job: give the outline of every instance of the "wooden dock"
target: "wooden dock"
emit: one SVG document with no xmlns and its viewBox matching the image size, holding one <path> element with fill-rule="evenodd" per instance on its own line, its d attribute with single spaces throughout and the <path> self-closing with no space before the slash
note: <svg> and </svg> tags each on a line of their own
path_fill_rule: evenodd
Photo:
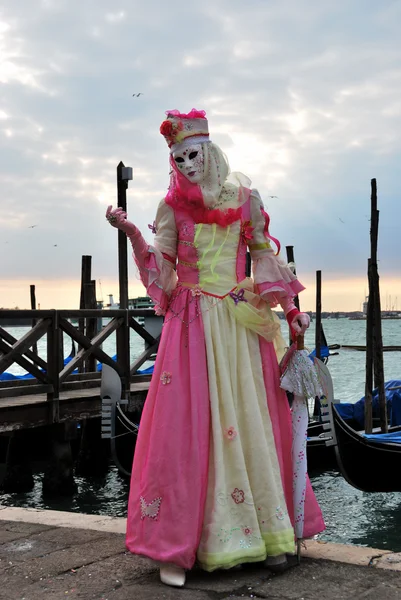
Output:
<svg viewBox="0 0 401 600">
<path fill-rule="evenodd" d="M 101 416 L 101 408 L 100 387 L 93 388 L 69 390 L 60 393 L 57 404 L 57 418 L 55 418 L 53 402 L 47 400 L 46 393 L 0 398 L 0 433 L 4 433 L 22 429 L 45 426 L 56 422 L 60 423 L 73 421 L 77 422 L 87 419 Z M 131 383 L 129 395 L 129 409 L 140 408 L 143 404 L 149 388 L 150 381 Z"/>
<path fill-rule="evenodd" d="M 85 309 L 68 311 L 12 310 L 0 310 L 0 373 L 4 373 L 14 362 L 32 374 L 33 379 L 23 380 L 0 381 L 0 433 L 60 423 L 79 421 L 101 416 L 100 390 L 101 374 L 97 369 L 98 361 L 111 366 L 121 377 L 123 398 L 128 400 L 128 409 L 136 409 L 143 405 L 149 387 L 150 377 L 136 373 L 147 359 L 157 351 L 163 318 L 155 316 L 153 309 L 141 309 L 91 310 Z M 29 319 L 34 325 L 19 341 L 1 326 L 2 318 Z M 130 332 L 132 328 L 144 341 L 144 350 L 134 362 L 130 364 Z M 64 364 L 63 345 L 63 334 L 67 334 L 78 346 L 78 352 L 68 363 Z M 115 331 L 117 340 L 117 360 L 115 361 L 102 350 L 101 345 Z M 47 359 L 40 357 L 31 349 L 37 341 L 47 335 Z M 96 324 L 106 317 L 109 321 L 100 331 L 96 331 Z M 145 325 L 141 325 L 134 319 L 139 316 L 144 317 Z M 77 325 L 71 324 L 72 319 Z"/>
</svg>

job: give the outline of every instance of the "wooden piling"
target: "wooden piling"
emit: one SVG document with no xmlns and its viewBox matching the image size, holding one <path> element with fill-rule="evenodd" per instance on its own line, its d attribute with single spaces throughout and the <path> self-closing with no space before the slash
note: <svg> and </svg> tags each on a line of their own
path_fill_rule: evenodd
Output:
<svg viewBox="0 0 401 600">
<path fill-rule="evenodd" d="M 374 385 L 378 388 L 379 396 L 379 405 L 380 423 L 382 432 L 388 432 L 387 409 L 385 391 L 383 356 L 383 349 L 379 276 L 378 271 L 377 258 L 379 215 L 377 208 L 377 186 L 376 179 L 371 179 L 371 221 L 370 234 L 371 256 L 368 262 L 368 270 L 369 292 L 367 312 L 366 347 L 366 374 L 365 397 L 365 431 L 370 434 L 372 430 L 373 412 L 372 404 L 373 376 L 374 372 Z"/>
<path fill-rule="evenodd" d="M 103 475 L 107 473 L 109 467 L 110 451 L 110 439 L 101 439 L 101 421 L 98 417 L 94 419 L 87 419 L 82 423 L 79 450 L 75 470 L 75 475 L 80 476 Z"/>
<path fill-rule="evenodd" d="M 124 327 L 119 328 L 116 335 L 117 341 L 117 359 L 122 368 L 124 375 L 122 379 L 122 397 L 127 399 L 130 386 L 130 364 L 129 341 L 130 331 L 128 317 L 128 313 L 126 313 Z M 127 255 L 128 251 L 126 234 L 120 230 L 118 232 L 118 254 L 119 276 L 119 305 L 120 309 L 128 310 L 128 264 Z M 117 205 L 127 212 L 127 204 L 126 193 L 128 186 L 128 181 L 123 179 L 123 173 L 124 165 L 122 161 L 117 165 Z"/>
<path fill-rule="evenodd" d="M 44 473 L 42 486 L 44 495 L 55 496 L 72 496 L 77 490 L 77 486 L 74 479 L 74 468 L 70 432 L 67 425 L 63 424 L 58 424 L 52 426 L 52 437 L 50 451 L 50 459 Z"/>
<path fill-rule="evenodd" d="M 92 280 L 87 283 L 84 283 L 84 304 L 86 309 L 97 309 L 96 292 L 96 281 Z M 86 335 L 91 341 L 97 333 L 97 318 L 86 318 Z M 96 371 L 97 362 L 95 357 L 92 353 L 85 362 L 86 366 L 85 372 L 91 372 Z"/>
<path fill-rule="evenodd" d="M 365 433 L 372 433 L 373 425 L 373 410 L 372 401 L 373 379 L 373 320 L 374 316 L 373 305 L 373 295 L 371 259 L 368 259 L 368 272 L 369 292 L 367 309 L 366 330 L 366 355 L 365 378 L 365 392 L 364 415 Z"/>
<path fill-rule="evenodd" d="M 322 314 L 321 295 L 321 272 L 319 269 L 316 273 L 316 307 L 315 330 L 315 345 L 316 357 L 321 360 L 321 351 L 322 331 L 321 312 Z"/>
<path fill-rule="evenodd" d="M 246 256 L 246 262 L 245 271 L 246 277 L 251 277 L 251 273 L 252 271 L 251 267 L 252 263 L 251 259 L 251 255 L 249 251 L 247 251 Z"/>
<path fill-rule="evenodd" d="M 29 430 L 18 430 L 11 433 L 9 437 L 7 450 L 5 475 L 0 485 L 0 492 L 7 493 L 25 493 L 31 491 L 34 486 L 34 482 L 31 463 L 31 453 L 29 449 L 31 442 L 31 435 Z"/>
<path fill-rule="evenodd" d="M 288 263 L 293 263 L 295 266 L 294 253 L 293 246 L 286 246 L 286 250 L 287 258 Z M 294 303 L 298 310 L 300 310 L 300 306 L 298 294 L 294 299 Z M 296 276 L 296 269 L 294 265 L 293 272 Z"/>
<path fill-rule="evenodd" d="M 377 209 L 377 186 L 376 179 L 371 179 L 371 282 L 373 294 L 373 358 L 375 385 L 378 389 L 379 395 L 379 409 L 381 432 L 388 432 L 387 408 L 385 391 L 382 332 L 381 313 L 380 289 L 377 259 L 378 236 L 379 220 L 379 212 Z"/>
<path fill-rule="evenodd" d="M 36 310 L 36 300 L 35 289 L 35 285 L 30 285 L 30 298 L 31 308 L 32 310 Z M 38 352 L 37 344 L 36 341 L 32 347 L 32 350 L 37 356 Z M 36 324 L 37 320 L 35 318 L 33 319 L 32 320 L 32 329 Z"/>
<path fill-rule="evenodd" d="M 120 309 L 128 309 L 128 264 L 127 255 L 128 247 L 126 234 L 122 231 L 118 229 L 118 255 L 119 277 L 119 305 Z M 128 181 L 124 180 L 122 176 L 124 165 L 121 160 L 117 167 L 117 206 L 122 208 L 126 213 L 127 207 L 126 191 L 128 187 Z"/>
<path fill-rule="evenodd" d="M 286 250 L 287 260 L 288 263 L 293 263 L 295 266 L 294 253 L 294 247 L 292 246 L 286 246 Z M 300 310 L 300 306 L 298 294 L 294 299 L 294 303 L 297 309 Z M 291 329 L 289 332 L 289 343 L 290 347 L 293 342 L 291 333 Z M 296 269 L 294 265 L 293 271 L 296 276 Z"/>
<path fill-rule="evenodd" d="M 80 303 L 79 308 L 82 309 L 88 308 L 85 305 L 85 286 L 90 283 L 91 279 L 91 275 L 92 257 L 87 255 L 83 255 L 81 265 L 81 278 L 80 299 Z M 84 318 L 79 318 L 78 323 L 78 328 L 81 334 L 85 335 L 85 327 L 86 323 Z M 88 370 L 86 361 L 83 361 L 78 367 L 79 373 L 87 372 Z"/>
</svg>

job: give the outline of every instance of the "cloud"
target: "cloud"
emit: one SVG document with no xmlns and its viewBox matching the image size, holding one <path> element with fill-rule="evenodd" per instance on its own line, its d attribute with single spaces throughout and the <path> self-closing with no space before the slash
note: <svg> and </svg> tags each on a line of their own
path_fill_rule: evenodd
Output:
<svg viewBox="0 0 401 600">
<path fill-rule="evenodd" d="M 401 218 L 397 179 L 401 150 L 400 98 L 401 94 L 401 44 L 396 23 L 400 11 L 398 3 L 302 1 L 227 0 L 217 3 L 207 0 L 199 4 L 121 1 L 112 7 L 104 0 L 84 2 L 47 0 L 36 6 L 27 0 L 7 6 L 0 14 L 0 240 L 6 239 L 14 260 L 2 263 L 2 277 L 30 276 L 32 280 L 63 275 L 67 280 L 79 276 L 80 254 L 92 254 L 102 277 L 112 279 L 116 273 L 116 236 L 104 219 L 105 206 L 116 203 L 115 171 L 120 159 L 135 169 L 128 193 L 129 214 L 151 241 L 147 224 L 153 221 L 156 206 L 168 187 L 168 152 L 158 130 L 166 109 L 206 108 L 212 136 L 227 153 L 233 169 L 245 172 L 262 194 L 272 218 L 272 232 L 285 244 L 294 245 L 300 272 L 310 275 L 318 268 L 330 277 L 364 276 L 369 249 L 370 178 L 377 177 L 379 188 L 381 273 L 400 272 L 400 260 L 394 248 L 397 224 Z M 28 226 L 37 222 L 40 226 L 29 231 Z"/>
</svg>

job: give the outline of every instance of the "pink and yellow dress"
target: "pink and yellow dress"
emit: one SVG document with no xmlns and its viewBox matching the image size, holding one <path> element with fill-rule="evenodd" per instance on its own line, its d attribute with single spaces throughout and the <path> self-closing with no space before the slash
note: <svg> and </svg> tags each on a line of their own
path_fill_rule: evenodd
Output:
<svg viewBox="0 0 401 600">
<path fill-rule="evenodd" d="M 287 265 L 276 256 L 266 237 L 263 205 L 257 191 L 241 190 L 227 184 L 219 200 L 224 209 L 241 207 L 240 219 L 226 226 L 194 222 L 189 211 L 175 210 L 163 200 L 157 212 L 155 246 L 145 246 L 135 255 L 141 278 L 149 294 L 166 313 L 153 376 L 141 419 L 132 472 L 128 514 L 126 544 L 131 552 L 189 569 L 197 562 L 206 570 L 232 567 L 240 563 L 262 561 L 267 557 L 294 552 L 293 466 L 291 460 L 292 430 L 290 411 L 285 392 L 281 389 L 278 359 L 284 348 L 278 317 L 271 310 L 283 294 L 293 296 L 304 289 Z M 308 480 L 306 487 L 304 537 L 313 536 L 324 529 L 322 515 Z M 246 253 L 249 247 L 253 264 L 253 279 L 245 277 Z"/>
</svg>

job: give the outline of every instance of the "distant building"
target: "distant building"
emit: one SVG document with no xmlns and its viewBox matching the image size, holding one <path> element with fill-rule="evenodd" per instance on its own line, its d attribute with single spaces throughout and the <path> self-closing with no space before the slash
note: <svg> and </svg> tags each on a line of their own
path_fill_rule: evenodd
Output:
<svg viewBox="0 0 401 600">
<path fill-rule="evenodd" d="M 154 303 L 149 296 L 144 296 L 140 297 L 128 299 L 128 309 L 145 309 L 154 307 Z M 110 309 L 119 309 L 119 303 L 114 302 L 113 294 L 108 294 L 109 302 L 103 308 Z"/>
<path fill-rule="evenodd" d="M 131 299 L 128 300 L 128 308 L 131 309 L 141 309 L 152 308 L 154 307 L 154 303 L 151 299 L 150 297 L 146 296 L 142 297 L 139 297 Z"/>
<path fill-rule="evenodd" d="M 363 315 L 367 316 L 368 302 L 368 298 L 369 300 L 368 295 L 365 299 L 365 301 L 363 303 L 363 311 L 362 309 Z"/>
</svg>

